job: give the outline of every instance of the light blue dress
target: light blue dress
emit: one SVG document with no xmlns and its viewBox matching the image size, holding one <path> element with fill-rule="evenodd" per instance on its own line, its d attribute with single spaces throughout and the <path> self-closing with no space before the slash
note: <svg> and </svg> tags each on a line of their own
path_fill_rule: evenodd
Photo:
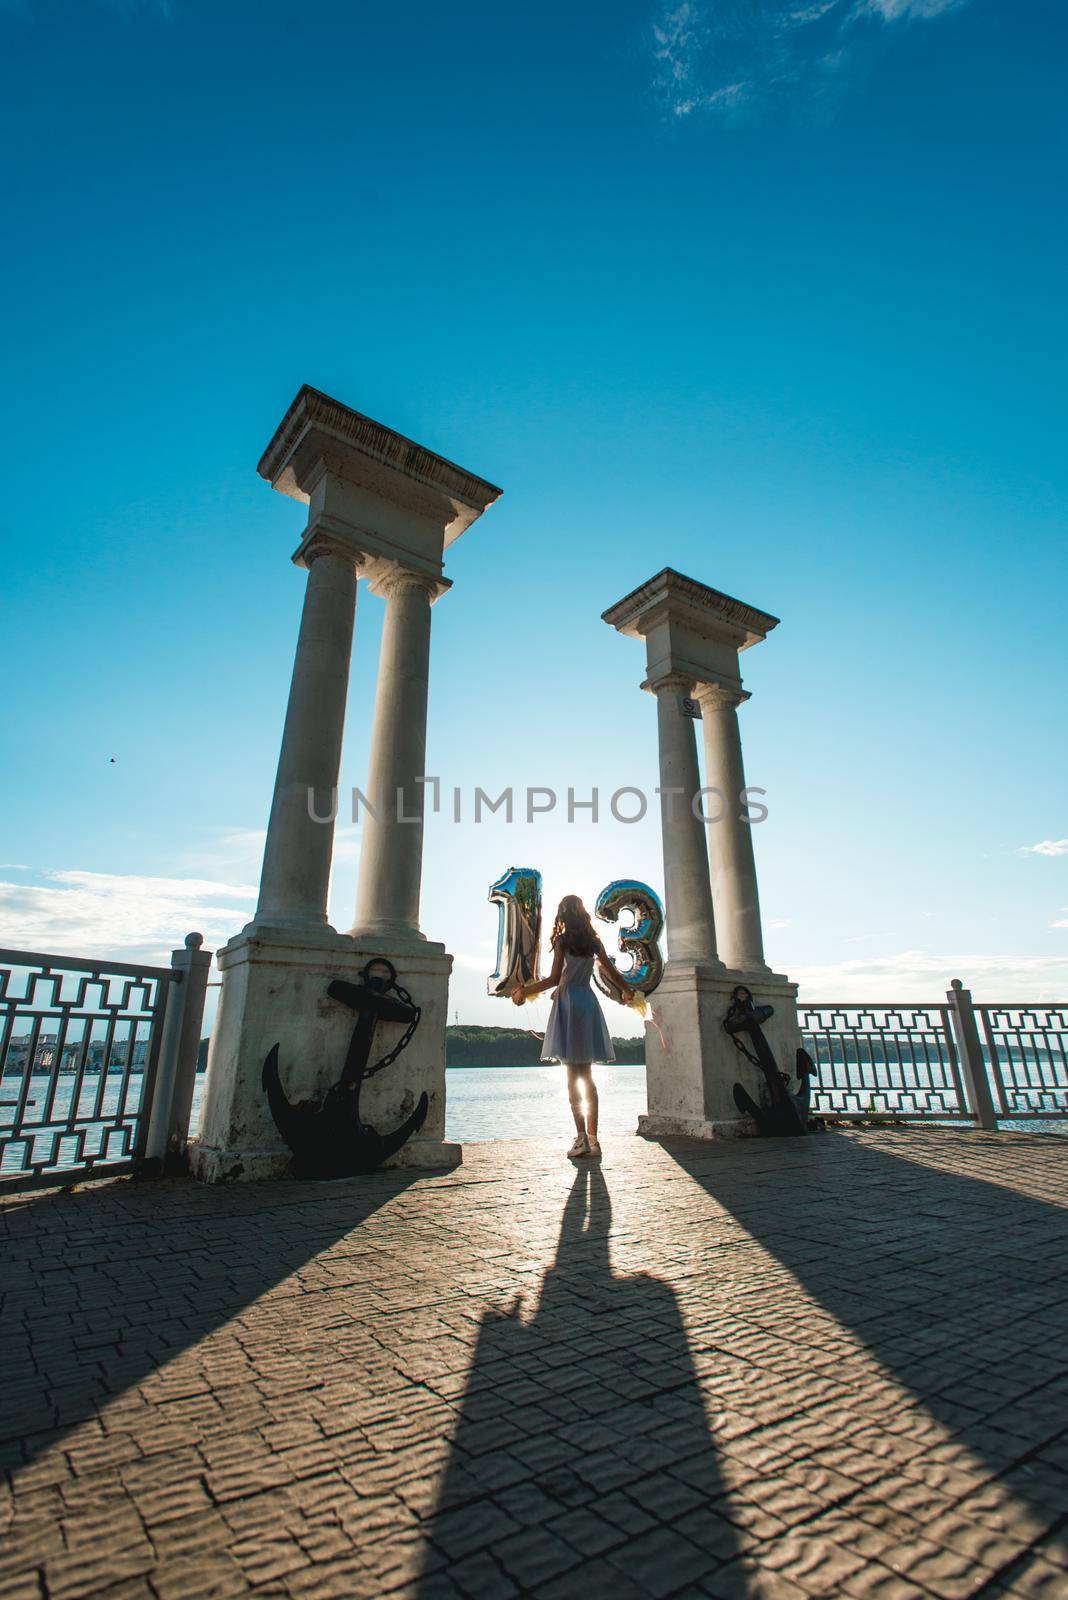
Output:
<svg viewBox="0 0 1068 1600">
<path fill-rule="evenodd" d="M 615 1061 L 614 1049 L 600 1006 L 590 984 L 596 957 L 584 957 L 565 952 L 563 970 L 555 994 L 541 1053 L 542 1061 L 553 1060 L 575 1064 Z"/>
</svg>

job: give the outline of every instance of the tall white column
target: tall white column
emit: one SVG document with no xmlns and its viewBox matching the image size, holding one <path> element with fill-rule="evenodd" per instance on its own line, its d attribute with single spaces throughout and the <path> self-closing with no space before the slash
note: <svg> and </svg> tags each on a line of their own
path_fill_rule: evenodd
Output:
<svg viewBox="0 0 1068 1600">
<path fill-rule="evenodd" d="M 267 835 L 255 925 L 327 928 L 326 912 L 334 833 L 334 821 L 318 822 L 312 816 L 332 817 L 337 789 L 355 613 L 357 577 L 354 556 L 341 553 L 326 542 L 313 540 L 300 556 L 309 571 Z"/>
<path fill-rule="evenodd" d="M 425 784 L 416 781 L 424 777 L 432 600 L 442 583 L 399 567 L 373 586 L 387 598 L 375 706 L 367 797 L 378 814 L 365 813 L 353 937 L 393 938 L 405 942 L 423 938 L 419 926 Z"/>
<path fill-rule="evenodd" d="M 696 694 L 701 705 L 707 782 L 724 796 L 721 819 L 707 828 L 711 883 L 720 955 L 728 969 L 757 975 L 769 972 L 764 956 L 751 823 L 745 820 L 743 794 L 745 780 L 737 708 L 749 695 L 717 684 L 697 684 Z"/>
<path fill-rule="evenodd" d="M 719 967 L 704 825 L 695 812 L 694 800 L 701 785 L 693 721 L 682 713 L 680 699 L 691 692 L 691 681 L 674 673 L 649 682 L 657 698 L 661 812 L 668 948 L 670 961 L 699 963 Z"/>
</svg>

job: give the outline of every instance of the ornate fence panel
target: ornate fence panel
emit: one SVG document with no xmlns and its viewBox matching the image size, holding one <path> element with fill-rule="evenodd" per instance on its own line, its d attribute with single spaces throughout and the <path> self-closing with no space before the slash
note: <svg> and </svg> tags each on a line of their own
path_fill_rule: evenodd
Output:
<svg viewBox="0 0 1068 1600">
<path fill-rule="evenodd" d="M 0 1187 L 114 1174 L 132 1167 L 145 1149 L 164 1015 L 174 973 L 170 969 L 68 958 L 0 949 Z"/>
<path fill-rule="evenodd" d="M 953 1031 L 949 1006 L 935 1003 L 861 1004 L 799 1004 L 799 1019 L 804 1041 L 818 1070 L 813 1086 L 813 1112 L 843 1118 L 876 1114 L 943 1121 L 972 1120 L 962 1087 L 958 1050 Z"/>
<path fill-rule="evenodd" d="M 1048 1118 L 1068 1117 L 1068 1005 L 976 1005 L 983 1030 L 983 1040 L 995 1091 L 998 1113 L 1005 1118 L 1038 1117 Z"/>
</svg>

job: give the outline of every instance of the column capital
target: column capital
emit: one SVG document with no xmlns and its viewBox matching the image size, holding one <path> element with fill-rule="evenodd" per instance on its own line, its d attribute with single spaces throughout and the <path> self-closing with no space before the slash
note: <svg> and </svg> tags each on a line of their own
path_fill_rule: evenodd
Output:
<svg viewBox="0 0 1068 1600">
<path fill-rule="evenodd" d="M 703 711 L 707 709 L 711 711 L 738 707 L 751 697 L 749 692 L 739 686 L 733 686 L 718 682 L 698 682 L 693 692 Z"/>
<path fill-rule="evenodd" d="M 383 516 L 383 502 L 410 510 L 415 522 L 400 530 L 400 543 L 418 558 L 434 547 L 433 558 L 440 562 L 442 552 L 499 498 L 502 490 L 448 460 L 306 384 L 296 394 L 260 460 L 257 472 L 278 491 L 308 505 L 312 522 L 325 513 L 338 518 L 359 543 L 368 540 L 374 549 L 388 555 L 399 541 L 396 515 Z"/>
<path fill-rule="evenodd" d="M 359 573 L 363 571 L 368 558 L 366 553 L 357 547 L 349 540 L 321 528 L 314 528 L 307 533 L 292 558 L 294 564 L 308 569 L 320 556 L 328 555 L 338 557 L 347 562 Z"/>
<path fill-rule="evenodd" d="M 423 571 L 419 571 L 392 560 L 379 559 L 367 565 L 362 575 L 367 577 L 372 593 L 388 600 L 406 591 L 422 592 L 430 604 L 442 596 L 452 585 L 451 580 Z"/>
<path fill-rule="evenodd" d="M 667 692 L 690 696 L 693 690 L 694 678 L 685 672 L 673 670 L 666 670 L 658 673 L 651 673 L 640 686 L 642 690 L 657 695 Z"/>
</svg>

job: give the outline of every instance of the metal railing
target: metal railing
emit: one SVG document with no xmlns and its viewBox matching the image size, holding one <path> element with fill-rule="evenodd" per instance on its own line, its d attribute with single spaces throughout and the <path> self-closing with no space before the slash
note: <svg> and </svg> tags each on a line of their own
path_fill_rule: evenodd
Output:
<svg viewBox="0 0 1068 1600">
<path fill-rule="evenodd" d="M 798 1015 L 804 1042 L 819 1072 L 813 1087 L 813 1110 L 821 1115 L 847 1119 L 882 1115 L 904 1120 L 965 1121 L 994 1129 L 1000 1120 L 1068 1118 L 1068 1005 L 975 1004 L 958 979 L 954 980 L 945 1003 L 799 1004 Z"/>
<path fill-rule="evenodd" d="M 152 1160 L 161 1167 L 170 1153 L 180 1157 L 182 1102 L 191 1092 L 210 953 L 200 951 L 201 936 L 194 933 L 173 956 L 171 968 L 0 949 L 0 1190 L 115 1175 Z"/>
<path fill-rule="evenodd" d="M 999 1115 L 1005 1118 L 1068 1118 L 1068 1005 L 1021 1006 L 1010 1003 L 975 1007 L 982 1024 L 986 1058 L 990 1065 Z"/>
<path fill-rule="evenodd" d="M 804 1043 L 819 1073 L 813 1085 L 814 1108 L 819 1114 L 843 1117 L 882 1114 L 902 1117 L 960 1121 L 970 1117 L 961 1080 L 959 1054 L 953 1031 L 950 1005 L 922 1003 L 872 1004 L 819 1003 L 799 1006 L 799 1020 Z"/>
</svg>

